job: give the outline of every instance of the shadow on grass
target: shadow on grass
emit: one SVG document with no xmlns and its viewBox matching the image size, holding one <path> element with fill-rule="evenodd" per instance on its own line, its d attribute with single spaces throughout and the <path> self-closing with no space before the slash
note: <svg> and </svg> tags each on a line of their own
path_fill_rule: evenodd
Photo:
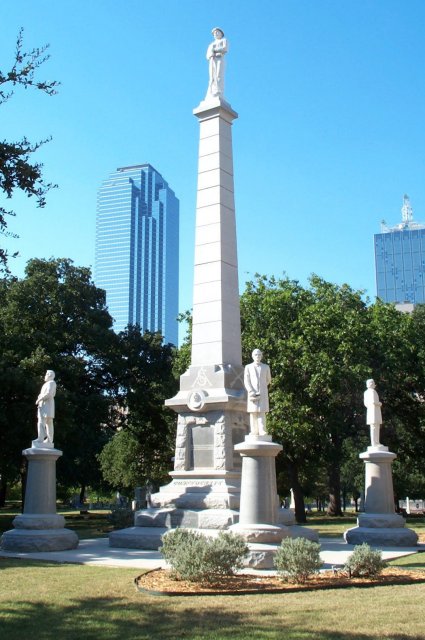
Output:
<svg viewBox="0 0 425 640">
<path fill-rule="evenodd" d="M 223 609 L 218 602 L 210 607 L 199 608 L 195 604 L 186 606 L 177 598 L 172 606 L 169 600 L 165 601 L 141 598 L 140 602 L 129 602 L 124 598 L 91 597 L 84 599 L 73 599 L 65 607 L 47 603 L 22 603 L 18 608 L 12 604 L 2 607 L 0 614 L 2 637 L 13 640 L 31 637 L 41 640 L 59 639 L 64 640 L 100 640 L 143 640 L 148 639 L 173 640 L 179 638 L 189 638 L 196 640 L 273 640 L 292 640 L 377 640 L 378 635 L 341 632 L 333 630 L 320 631 L 303 628 L 301 623 L 286 622 L 280 617 L 274 621 L 270 619 L 253 621 L 246 612 L 235 609 L 229 611 Z M 391 640 L 423 640 L 423 636 L 395 634 L 390 636 Z"/>
</svg>

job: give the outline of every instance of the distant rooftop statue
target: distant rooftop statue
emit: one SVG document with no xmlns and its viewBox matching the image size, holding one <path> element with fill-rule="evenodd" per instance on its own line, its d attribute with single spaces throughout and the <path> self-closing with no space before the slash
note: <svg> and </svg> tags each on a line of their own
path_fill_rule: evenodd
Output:
<svg viewBox="0 0 425 640">
<path fill-rule="evenodd" d="M 402 218 L 402 222 L 392 227 L 388 226 L 384 219 L 381 222 L 381 233 L 385 233 L 401 231 L 408 230 L 414 230 L 421 229 L 425 228 L 425 224 L 416 222 L 413 219 L 413 210 L 411 205 L 409 196 L 406 193 L 403 197 L 403 204 L 401 210 Z"/>
<path fill-rule="evenodd" d="M 225 55 L 228 50 L 228 43 L 221 28 L 215 27 L 211 31 L 215 39 L 208 47 L 206 57 L 209 62 L 209 83 L 205 100 L 219 97 L 224 98 L 224 84 L 225 62 Z"/>
</svg>

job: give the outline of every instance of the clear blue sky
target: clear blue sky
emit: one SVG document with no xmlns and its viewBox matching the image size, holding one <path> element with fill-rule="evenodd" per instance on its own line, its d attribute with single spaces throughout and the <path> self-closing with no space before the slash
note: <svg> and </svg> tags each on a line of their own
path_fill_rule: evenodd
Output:
<svg viewBox="0 0 425 640">
<path fill-rule="evenodd" d="M 214 0 L 24 0 L 0 4 L 0 69 L 9 69 L 19 27 L 24 26 L 24 45 L 29 48 L 49 42 L 51 58 L 40 70 L 40 78 L 61 81 L 59 94 L 52 98 L 33 91 L 17 91 L 13 99 L 1 107 L 1 138 L 12 139 L 26 135 L 32 142 L 51 135 L 54 139 L 38 153 L 46 179 L 60 186 L 48 196 L 47 206 L 40 211 L 33 200 L 16 197 L 11 203 L 17 212 L 9 227 L 21 237 L 7 242 L 9 250 L 20 250 L 21 257 L 11 262 L 12 271 L 19 277 L 30 257 L 70 257 L 79 265 L 94 265 L 96 192 L 102 180 L 118 166 L 149 162 L 164 176 L 180 200 L 181 223 L 180 310 L 191 308 L 198 135 L 198 122 L 191 112 L 205 95 L 208 74 L 205 53 L 214 25 L 223 28 L 231 46 L 227 56 L 226 97 L 239 116 L 233 127 L 236 205 L 241 290 L 254 273 L 286 275 L 305 284 L 312 271 L 332 282 L 346 283 L 375 297 L 373 239 L 383 217 L 389 225 L 399 222 L 403 193 L 410 195 L 416 221 L 425 221 L 425 0 Z"/>
</svg>

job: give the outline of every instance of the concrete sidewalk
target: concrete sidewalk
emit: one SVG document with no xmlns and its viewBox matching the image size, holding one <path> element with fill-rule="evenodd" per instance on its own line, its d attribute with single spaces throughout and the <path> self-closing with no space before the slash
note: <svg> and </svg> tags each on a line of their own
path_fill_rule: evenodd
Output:
<svg viewBox="0 0 425 640">
<path fill-rule="evenodd" d="M 152 569 L 165 566 L 165 562 L 158 551 L 146 551 L 138 549 L 110 548 L 108 538 L 97 538 L 99 539 L 81 540 L 77 549 L 66 551 L 56 552 L 18 553 L 0 550 L 0 557 L 9 558 L 21 558 L 48 561 L 62 563 L 71 563 L 104 566 L 146 569 Z M 324 563 L 323 569 L 344 565 L 354 546 L 345 543 L 342 538 L 333 540 L 324 538 L 320 540 L 321 548 L 321 556 Z M 425 543 L 411 548 L 389 547 L 381 548 L 383 560 L 387 560 L 416 553 L 420 551 L 425 551 Z M 270 571 L 259 571 L 255 573 L 270 573 Z"/>
</svg>

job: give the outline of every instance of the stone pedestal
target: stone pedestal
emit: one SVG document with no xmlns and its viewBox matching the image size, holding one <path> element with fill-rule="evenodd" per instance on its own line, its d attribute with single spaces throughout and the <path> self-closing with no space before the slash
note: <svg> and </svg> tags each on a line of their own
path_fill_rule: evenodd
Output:
<svg viewBox="0 0 425 640">
<path fill-rule="evenodd" d="M 261 436 L 247 435 L 244 442 L 235 446 L 235 450 L 242 456 L 242 470 L 241 499 L 238 529 L 241 530 L 245 527 L 251 530 L 256 526 L 260 528 L 264 525 L 268 527 L 277 525 L 279 504 L 276 483 L 275 459 L 278 453 L 282 450 L 282 446 L 272 442 L 270 435 Z M 256 535 L 256 540 L 265 542 L 270 540 L 261 540 Z M 250 542 L 250 537 L 248 533 L 246 539 Z"/>
<path fill-rule="evenodd" d="M 24 450 L 23 455 L 28 459 L 28 471 L 25 498 L 24 514 L 16 516 L 13 522 L 15 529 L 5 532 L 1 539 L 1 548 L 10 551 L 31 552 L 44 551 L 59 551 L 73 549 L 78 546 L 78 537 L 76 533 L 64 527 L 65 523 L 64 517 L 56 513 L 56 461 L 62 455 L 62 451 L 52 448 L 33 447 Z"/>
<path fill-rule="evenodd" d="M 278 547 L 283 539 L 287 537 L 305 537 L 317 540 L 317 533 L 302 527 L 294 526 L 295 518 L 293 512 L 289 510 L 280 509 L 276 483 L 275 458 L 282 449 L 281 445 L 272 442 L 271 436 L 267 435 L 260 436 L 248 435 L 243 442 L 235 446 L 235 450 L 242 456 L 242 474 L 239 522 L 229 527 L 229 530 L 240 535 L 247 541 L 250 551 L 245 563 L 249 567 L 260 569 L 274 568 L 274 556 Z"/>
<path fill-rule="evenodd" d="M 344 538 L 348 544 L 359 544 L 366 542 L 371 545 L 380 546 L 416 546 L 418 538 L 413 530 L 405 528 L 405 521 L 403 517 L 395 513 L 392 474 L 392 463 L 396 458 L 396 454 L 389 452 L 388 447 L 379 445 L 372 447 L 368 447 L 367 451 L 358 455 L 365 463 L 365 490 L 364 513 L 359 514 L 356 527 L 347 530 L 344 534 Z"/>
</svg>

